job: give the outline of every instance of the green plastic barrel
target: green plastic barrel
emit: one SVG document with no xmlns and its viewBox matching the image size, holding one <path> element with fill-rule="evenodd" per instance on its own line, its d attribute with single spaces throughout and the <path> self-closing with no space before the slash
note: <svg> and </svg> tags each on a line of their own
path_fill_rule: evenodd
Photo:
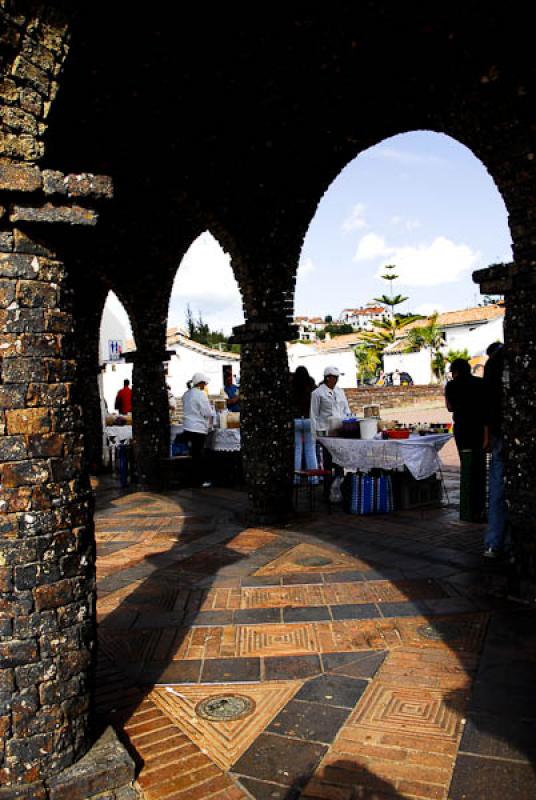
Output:
<svg viewBox="0 0 536 800">
<path fill-rule="evenodd" d="M 461 465 L 460 480 L 460 520 L 468 522 L 484 522 L 486 518 L 486 454 L 481 450 L 466 449 L 461 451 L 460 456 Z"/>
</svg>

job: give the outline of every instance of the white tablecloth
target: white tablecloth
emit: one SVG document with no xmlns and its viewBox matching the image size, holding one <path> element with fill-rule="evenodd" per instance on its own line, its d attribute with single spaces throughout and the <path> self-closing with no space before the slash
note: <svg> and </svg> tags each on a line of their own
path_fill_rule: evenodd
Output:
<svg viewBox="0 0 536 800">
<path fill-rule="evenodd" d="M 436 434 L 422 437 L 418 436 L 403 440 L 386 440 L 380 439 L 358 440 L 330 437 L 321 437 L 317 440 L 330 452 L 335 463 L 348 470 L 366 472 L 374 468 L 401 471 L 406 467 L 416 480 L 422 480 L 436 473 L 441 467 L 438 452 L 452 438 L 452 434 Z"/>
<path fill-rule="evenodd" d="M 216 428 L 209 433 L 206 442 L 206 447 L 212 450 L 222 452 L 239 452 L 241 448 L 241 444 L 240 429 L 224 429 Z M 183 432 L 183 426 L 174 424 L 171 427 L 171 443 L 173 443 L 176 435 Z"/>
<path fill-rule="evenodd" d="M 132 426 L 128 425 L 123 426 L 106 426 L 104 430 L 109 442 L 117 444 L 132 440 Z"/>
<path fill-rule="evenodd" d="M 240 429 L 214 429 L 208 436 L 206 446 L 207 447 L 215 451 L 236 452 L 240 451 L 241 445 Z"/>
</svg>

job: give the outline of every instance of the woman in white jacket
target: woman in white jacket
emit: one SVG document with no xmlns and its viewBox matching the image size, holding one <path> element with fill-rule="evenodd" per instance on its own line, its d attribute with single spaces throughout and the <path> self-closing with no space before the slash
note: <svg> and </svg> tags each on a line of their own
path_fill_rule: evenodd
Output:
<svg viewBox="0 0 536 800">
<path fill-rule="evenodd" d="M 310 413 L 311 425 L 314 435 L 319 435 L 319 432 L 327 432 L 328 428 L 328 418 L 331 416 L 337 416 L 343 418 L 351 413 L 346 396 L 343 390 L 336 385 L 340 374 L 339 368 L 327 366 L 324 370 L 324 380 L 317 389 L 312 392 L 311 399 L 311 409 Z"/>
<path fill-rule="evenodd" d="M 324 368 L 324 381 L 317 389 L 312 392 L 310 417 L 311 421 L 311 429 L 313 436 L 326 435 L 328 428 L 328 417 L 335 416 L 343 418 L 351 413 L 346 396 L 343 390 L 336 386 L 340 373 L 339 369 L 333 366 Z M 331 471 L 333 465 L 331 453 L 323 447 L 323 468 Z M 330 482 L 324 482 L 324 495 L 328 496 L 330 488 Z"/>
<path fill-rule="evenodd" d="M 190 443 L 192 462 L 192 481 L 194 486 L 210 487 L 211 483 L 204 479 L 204 463 L 203 452 L 205 443 L 211 424 L 213 416 L 212 408 L 204 390 L 210 379 L 204 373 L 195 373 L 191 381 L 192 387 L 183 396 L 184 430 L 184 440 Z"/>
</svg>

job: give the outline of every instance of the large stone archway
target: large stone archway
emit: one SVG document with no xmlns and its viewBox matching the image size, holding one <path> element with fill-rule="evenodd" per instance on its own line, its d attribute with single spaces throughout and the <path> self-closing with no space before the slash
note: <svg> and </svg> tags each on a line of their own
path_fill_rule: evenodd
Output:
<svg viewBox="0 0 536 800">
<path fill-rule="evenodd" d="M 91 500 L 82 460 L 79 390 L 84 371 L 76 373 L 77 339 L 73 335 L 73 294 L 83 286 L 76 269 L 91 261 L 130 299 L 139 331 L 137 360 L 140 408 L 165 413 L 162 361 L 168 294 L 178 252 L 207 218 L 232 241 L 233 264 L 244 298 L 247 323 L 235 332 L 243 347 L 244 388 L 250 411 L 244 417 L 245 456 L 253 511 L 263 520 L 288 509 L 290 465 L 290 414 L 282 388 L 286 379 L 285 340 L 290 337 L 294 280 L 300 244 L 319 197 L 342 167 L 363 149 L 393 133 L 421 127 L 448 133 L 471 148 L 492 174 L 509 210 L 515 264 L 478 277 L 484 286 L 500 287 L 507 299 L 508 380 L 506 397 L 508 494 L 513 535 L 522 554 L 521 562 L 534 579 L 536 530 L 531 506 L 535 480 L 534 393 L 530 387 L 535 368 L 535 177 L 533 69 L 521 24 L 487 10 L 485 20 L 473 5 L 421 14 L 379 3 L 358 12 L 347 9 L 300 16 L 292 11 L 274 13 L 263 26 L 226 8 L 216 12 L 209 27 L 194 11 L 187 26 L 156 17 L 126 20 L 119 9 L 107 9 L 104 27 L 99 4 L 76 14 L 65 4 L 10 3 L 2 11 L 5 32 L 1 50 L 2 158 L 0 165 L 0 305 L 2 376 L 0 385 L 1 525 L 0 575 L 1 733 L 0 781 L 6 786 L 46 781 L 79 759 L 92 743 L 89 693 L 95 626 Z M 148 476 L 161 454 L 164 435 L 162 427 L 139 436 Z M 510 36 L 516 52 L 503 45 Z"/>
</svg>

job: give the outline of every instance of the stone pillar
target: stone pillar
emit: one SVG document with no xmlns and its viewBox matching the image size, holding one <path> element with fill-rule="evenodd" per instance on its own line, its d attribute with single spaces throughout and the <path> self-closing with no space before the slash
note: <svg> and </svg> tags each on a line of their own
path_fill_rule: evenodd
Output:
<svg viewBox="0 0 536 800">
<path fill-rule="evenodd" d="M 506 304 L 505 327 L 505 344 L 504 399 L 505 480 L 510 532 L 516 554 L 516 565 L 522 582 L 536 583 L 536 520 L 534 514 L 534 496 L 536 492 L 536 371 L 536 271 L 528 264 L 512 264 L 492 265 L 473 274 L 473 278 L 480 286 L 481 291 L 488 294 L 504 294 Z M 518 592 L 523 589 L 519 586 L 512 590 Z"/>
<path fill-rule="evenodd" d="M 70 177 L 75 187 L 85 194 L 82 206 L 64 198 L 59 204 L 41 196 L 55 191 L 38 167 L 10 167 L 0 178 L 0 188 L 32 192 L 27 203 L 13 202 L 8 191 L 0 199 L 6 221 L 0 240 L 0 663 L 0 790 L 0 796 L 16 796 L 5 787 L 32 784 L 25 797 L 43 797 L 40 785 L 79 759 L 92 744 L 90 717 L 90 688 L 96 630 L 95 607 L 95 549 L 92 521 L 92 498 L 87 478 L 82 471 L 82 424 L 80 407 L 72 401 L 77 361 L 73 346 L 72 295 L 66 267 L 59 245 L 73 240 L 73 225 L 95 225 L 98 215 L 87 206 L 96 182 L 111 195 L 111 184 L 88 175 L 85 184 L 74 176 L 57 179 L 60 193 L 67 194 Z M 47 230 L 46 245 L 36 240 L 36 230 Z"/>
<path fill-rule="evenodd" d="M 290 402 L 288 361 L 285 342 L 292 334 L 285 322 L 279 326 L 267 323 L 251 322 L 234 329 L 233 340 L 241 344 L 241 370 L 240 383 L 241 405 L 241 436 L 244 471 L 253 519 L 260 524 L 268 524 L 284 520 L 289 516 L 292 506 L 293 444 L 293 423 Z"/>
<path fill-rule="evenodd" d="M 143 350 L 138 349 L 135 353 L 127 355 L 133 360 L 132 390 L 133 394 L 133 437 L 138 476 L 141 486 L 158 490 L 161 486 L 161 461 L 169 455 L 170 436 L 169 419 L 169 407 L 165 379 L 164 362 L 168 357 L 165 351 Z"/>
<path fill-rule="evenodd" d="M 295 272 L 299 251 L 298 244 L 279 231 L 278 236 L 272 231 L 268 242 L 258 240 L 256 249 L 251 249 L 243 242 L 239 259 L 232 262 L 242 294 L 246 323 L 233 329 L 232 341 L 241 344 L 241 435 L 244 472 L 251 506 L 252 519 L 259 524 L 279 522 L 287 519 L 292 510 L 292 487 L 294 438 L 286 341 L 297 337 L 297 328 L 292 325 Z M 287 254 L 296 253 L 296 261 L 286 261 L 279 251 L 270 258 L 268 254 L 273 250 L 274 242 L 281 244 Z M 263 265 L 255 270 L 251 265 Z"/>
</svg>

